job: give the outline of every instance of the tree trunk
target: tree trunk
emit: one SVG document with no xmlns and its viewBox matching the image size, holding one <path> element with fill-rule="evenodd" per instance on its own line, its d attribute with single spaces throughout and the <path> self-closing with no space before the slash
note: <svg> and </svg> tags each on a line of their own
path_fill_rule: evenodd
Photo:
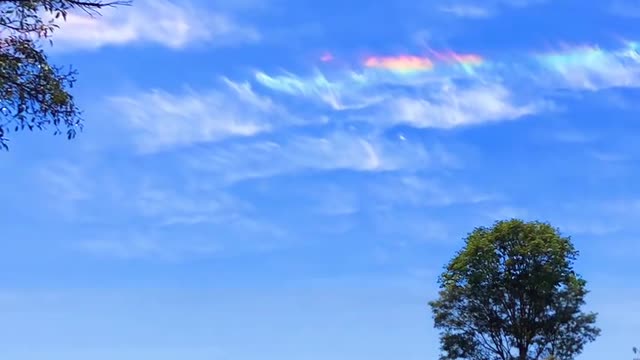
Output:
<svg viewBox="0 0 640 360">
<path fill-rule="evenodd" d="M 523 345 L 521 345 L 518 347 L 519 353 L 518 360 L 527 360 L 527 356 L 528 350 L 527 346 Z"/>
</svg>

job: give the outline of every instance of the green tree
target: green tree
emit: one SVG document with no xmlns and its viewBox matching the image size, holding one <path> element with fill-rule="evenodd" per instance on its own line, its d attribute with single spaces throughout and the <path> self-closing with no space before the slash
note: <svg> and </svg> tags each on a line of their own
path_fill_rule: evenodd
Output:
<svg viewBox="0 0 640 360">
<path fill-rule="evenodd" d="M 73 138 L 82 126 L 81 113 L 69 91 L 76 79 L 76 72 L 70 68 L 65 69 L 51 64 L 42 48 L 43 43 L 52 43 L 52 35 L 61 20 L 66 20 L 67 14 L 72 11 L 83 11 L 92 16 L 99 14 L 98 10 L 111 6 L 129 4 L 128 0 L 123 1 L 37 0 L 0 0 L 0 147 L 8 150 L 6 134 L 10 131 L 44 129 L 52 125 L 55 134 L 61 133 L 64 127 L 68 138 Z"/>
<path fill-rule="evenodd" d="M 435 326 L 440 332 L 442 354 L 441 359 L 450 360 L 461 359 L 484 360 L 540 360 L 547 359 L 570 360 L 582 351 L 585 344 L 595 340 L 601 331 L 595 326 L 596 313 L 584 313 L 581 309 L 585 302 L 586 283 L 572 268 L 578 254 L 568 237 L 563 237 L 558 230 L 546 223 L 536 222 L 526 222 L 514 220 L 496 222 L 491 228 L 480 227 L 471 232 L 466 239 L 464 248 L 449 262 L 439 279 L 440 290 L 438 299 L 430 303 L 434 317 Z"/>
</svg>

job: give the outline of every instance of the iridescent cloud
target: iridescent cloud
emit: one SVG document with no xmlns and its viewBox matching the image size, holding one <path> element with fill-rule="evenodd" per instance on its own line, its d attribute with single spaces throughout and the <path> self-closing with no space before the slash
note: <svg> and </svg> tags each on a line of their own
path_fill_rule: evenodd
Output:
<svg viewBox="0 0 640 360">
<path fill-rule="evenodd" d="M 583 46 L 565 47 L 559 51 L 533 54 L 533 56 L 537 64 L 542 66 L 541 76 L 554 76 L 561 81 L 557 86 L 579 89 L 595 90 L 613 87 L 640 87 L 640 57 L 637 42 L 626 42 L 625 47 L 614 50 L 607 50 L 597 46 Z"/>
<path fill-rule="evenodd" d="M 561 88 L 595 90 L 612 87 L 640 87 L 640 48 L 637 42 L 625 42 L 625 47 L 609 50 L 595 46 L 566 46 L 557 51 L 506 54 L 489 58 L 476 54 L 429 50 L 425 55 L 371 55 L 349 66 L 347 61 L 333 62 L 334 57 L 327 52 L 320 60 L 324 62 L 332 61 L 334 65 L 317 70 L 310 76 L 300 76 L 289 73 L 273 76 L 259 71 L 255 78 L 260 84 L 273 90 L 322 102 L 337 110 L 364 108 L 401 95 L 408 90 L 414 96 L 440 89 L 447 84 L 465 83 L 469 86 L 491 82 L 502 84 L 510 88 L 518 88 L 525 84 L 541 89 L 535 93 L 544 94 L 546 90 Z"/>
<path fill-rule="evenodd" d="M 364 65 L 369 68 L 378 68 L 401 72 L 410 72 L 432 70 L 434 66 L 432 61 L 428 58 L 408 55 L 401 55 L 399 56 L 379 57 L 373 56 L 368 58 L 364 61 Z"/>
<path fill-rule="evenodd" d="M 368 68 L 382 69 L 402 73 L 410 73 L 428 71 L 432 71 L 437 68 L 444 66 L 460 66 L 467 71 L 472 71 L 473 67 L 482 65 L 484 61 L 483 57 L 477 54 L 461 54 L 451 51 L 442 52 L 432 51 L 432 56 L 399 55 L 397 56 L 371 56 L 365 59 L 363 65 Z"/>
</svg>

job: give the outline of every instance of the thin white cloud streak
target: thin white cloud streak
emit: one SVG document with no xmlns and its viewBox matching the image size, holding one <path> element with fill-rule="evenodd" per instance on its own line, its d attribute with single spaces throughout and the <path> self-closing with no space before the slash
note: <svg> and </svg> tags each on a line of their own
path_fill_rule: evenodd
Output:
<svg viewBox="0 0 640 360">
<path fill-rule="evenodd" d="M 230 223 L 243 217 L 247 212 L 251 210 L 249 205 L 222 191 L 188 191 L 184 188 L 179 192 L 174 190 L 159 188 L 148 183 L 144 183 L 135 190 L 135 196 L 131 195 L 130 202 L 135 212 L 145 218 L 153 219 L 155 223 L 164 226 Z"/>
<path fill-rule="evenodd" d="M 221 188 L 205 189 L 197 185 L 202 179 L 187 179 L 178 186 L 159 185 L 164 178 L 142 171 L 124 170 L 127 179 L 119 177 L 116 183 L 112 182 L 107 173 L 83 166 L 64 163 L 54 163 L 37 172 L 39 187 L 47 192 L 42 194 L 45 203 L 52 207 L 58 217 L 62 216 L 71 226 L 81 224 L 89 226 L 80 239 L 75 235 L 66 242 L 71 248 L 97 256 L 122 259 L 177 260 L 188 258 L 226 255 L 230 253 L 264 251 L 288 245 L 288 232 L 259 213 L 252 205 Z M 201 237 L 202 232 L 213 235 Z M 115 233 L 109 229 L 118 229 Z"/>
<path fill-rule="evenodd" d="M 429 74 L 413 77 L 394 76 L 373 72 L 348 72 L 330 82 L 325 75 L 318 73 L 313 78 L 304 78 L 290 74 L 274 77 L 261 73 L 256 74 L 256 80 L 269 89 L 327 105 L 333 110 L 359 110 L 374 109 L 375 115 L 368 117 L 368 121 L 381 128 L 402 124 L 422 128 L 432 127 L 446 129 L 462 126 L 516 119 L 542 111 L 548 105 L 541 101 L 517 102 L 509 89 L 504 85 L 483 80 L 479 75 L 447 74 Z M 471 81 L 471 85 L 456 85 L 455 78 L 465 77 Z M 408 93 L 420 93 L 420 98 L 409 97 Z"/>
<path fill-rule="evenodd" d="M 596 91 L 611 88 L 635 88 L 640 87 L 640 57 L 637 44 L 631 44 L 627 49 L 619 51 L 608 51 L 594 47 L 578 49 L 564 53 L 551 54 L 538 57 L 539 64 L 542 65 L 542 69 L 536 73 L 535 82 L 547 88 Z"/>
<path fill-rule="evenodd" d="M 219 213 L 217 219 L 208 218 L 206 223 L 181 222 L 173 224 L 160 224 L 164 225 L 182 225 L 177 228 L 166 226 L 127 227 L 112 231 L 100 232 L 91 237 L 73 243 L 73 249 L 99 257 L 129 260 L 169 261 L 173 262 L 193 259 L 228 256 L 239 253 L 268 251 L 289 245 L 287 232 L 278 226 L 249 216 L 226 216 L 224 220 Z M 164 210 L 166 216 L 175 206 L 167 203 L 168 208 Z M 194 228 L 194 225 L 206 225 Z"/>
<path fill-rule="evenodd" d="M 360 110 L 380 104 L 394 97 L 394 94 L 389 91 L 389 87 L 395 87 L 413 90 L 418 89 L 427 90 L 431 87 L 451 82 L 455 79 L 468 78 L 469 73 L 454 70 L 447 73 L 428 73 L 407 75 L 367 69 L 363 70 L 340 70 L 330 74 L 315 69 L 312 76 L 301 76 L 286 72 L 280 75 L 272 76 L 260 71 L 255 74 L 255 80 L 261 85 L 271 90 L 289 95 L 298 97 L 327 106 L 333 110 Z"/>
<path fill-rule="evenodd" d="M 123 114 L 126 126 L 133 132 L 134 140 L 139 150 L 144 153 L 151 153 L 177 147 L 216 141 L 234 137 L 246 137 L 269 131 L 288 116 L 284 110 L 269 99 L 255 93 L 247 83 L 240 84 L 224 80 L 226 86 L 221 89 L 202 92 L 187 90 L 180 93 L 169 93 L 158 89 L 126 96 L 115 96 L 110 99 L 114 109 Z"/>
<path fill-rule="evenodd" d="M 44 206 L 54 211 L 58 218 L 67 222 L 81 223 L 94 220 L 94 214 L 86 211 L 87 207 L 95 207 L 102 193 L 110 193 L 112 197 L 116 195 L 110 179 L 106 177 L 97 178 L 92 168 L 85 163 L 81 164 L 72 163 L 68 161 L 56 161 L 39 166 L 34 173 L 35 180 L 38 184 L 37 188 L 40 196 L 48 200 L 43 202 Z"/>
<path fill-rule="evenodd" d="M 266 244 L 269 239 L 281 239 L 286 236 L 286 232 L 278 226 L 262 219 L 252 204 L 230 194 L 226 189 L 216 188 L 204 190 L 196 186 L 184 186 L 179 190 L 171 188 L 155 186 L 147 182 L 135 188 L 129 198 L 134 213 L 160 227 L 170 229 L 174 226 L 197 226 L 201 225 L 214 228 L 220 234 L 238 233 L 255 235 L 259 233 Z M 248 244 L 230 245 L 222 236 L 219 243 L 220 247 L 231 248 L 238 248 Z"/>
<path fill-rule="evenodd" d="M 640 87 L 640 56 L 637 44 L 629 43 L 627 47 L 619 51 L 608 51 L 591 47 L 580 47 L 566 48 L 562 51 L 516 57 L 509 64 L 486 59 L 485 63 L 475 67 L 442 65 L 434 67 L 433 71 L 411 72 L 401 74 L 388 71 L 337 69 L 327 69 L 324 73 L 316 70 L 312 76 L 305 77 L 289 73 L 273 76 L 260 72 L 256 74 L 256 81 L 268 89 L 326 106 L 331 110 L 347 110 L 356 114 L 362 111 L 373 125 L 383 129 L 400 124 L 421 128 L 450 129 L 463 126 L 484 124 L 517 119 L 542 112 L 556 109 L 555 105 L 544 97 L 552 97 L 556 90 L 564 89 L 577 90 L 598 90 L 617 87 Z M 522 88 L 523 82 L 531 86 L 535 91 Z"/>
<path fill-rule="evenodd" d="M 302 172 L 345 170 L 364 172 L 376 172 L 420 169 L 435 166 L 447 166 L 451 161 L 452 155 L 437 151 L 432 152 L 420 145 L 404 141 L 400 142 L 368 137 L 348 132 L 335 132 L 322 137 L 292 136 L 280 142 L 268 141 L 257 141 L 245 143 L 237 143 L 215 148 L 191 157 L 187 162 L 193 168 L 215 173 L 228 182 Z"/>
<path fill-rule="evenodd" d="M 550 221 L 558 225 L 562 231 L 571 234 L 576 234 L 594 236 L 606 236 L 614 234 L 617 236 L 627 236 L 634 233 L 627 230 L 634 229 L 640 217 L 640 200 L 632 194 L 624 199 L 595 199 L 573 202 L 567 202 L 560 207 L 553 213 L 546 212 L 544 215 Z"/>
<path fill-rule="evenodd" d="M 49 191 L 50 195 L 60 200 L 64 200 L 73 203 L 89 199 L 92 197 L 92 193 L 93 187 L 91 183 L 85 181 L 86 175 L 81 167 L 75 165 L 67 162 L 59 162 L 39 169 L 39 176 L 40 180 L 46 183 L 45 189 Z"/>
<path fill-rule="evenodd" d="M 350 191 L 334 184 L 329 186 L 314 186 L 313 191 L 308 191 L 316 205 L 313 208 L 314 211 L 322 215 L 339 217 L 352 215 L 358 213 L 361 209 L 361 202 L 358 195 L 355 191 Z"/>
<path fill-rule="evenodd" d="M 370 109 L 374 114 L 366 113 L 370 123 L 382 129 L 401 124 L 419 128 L 434 128 L 449 129 L 462 126 L 483 124 L 516 119 L 550 109 L 550 103 L 537 99 L 519 98 L 506 80 L 501 80 L 500 67 L 486 67 L 472 68 L 464 66 L 446 66 L 430 72 L 400 74 L 391 72 L 370 70 L 354 71 L 347 70 L 337 71 L 330 77 L 318 71 L 312 77 L 303 77 L 288 73 L 278 76 L 271 76 L 261 72 L 256 73 L 256 81 L 271 90 L 325 105 L 332 110 L 350 110 L 356 114 Z"/>
<path fill-rule="evenodd" d="M 259 71 L 255 77 L 257 82 L 271 89 L 290 95 L 297 95 L 313 101 L 317 100 L 321 103 L 329 106 L 335 110 L 345 110 L 362 109 L 383 101 L 386 96 L 381 94 L 374 94 L 368 95 L 361 93 L 363 86 L 357 80 L 361 75 L 351 73 L 355 80 L 350 82 L 333 81 L 317 70 L 312 78 L 307 79 L 298 77 L 293 74 L 286 74 L 279 76 L 271 76 Z"/>
<path fill-rule="evenodd" d="M 500 8 L 521 8 L 534 5 L 538 5 L 547 2 L 547 0 L 484 0 L 481 5 L 476 4 L 471 1 L 467 1 L 449 2 L 442 5 L 438 8 L 441 12 L 449 14 L 457 17 L 469 19 L 483 19 L 493 17 L 500 13 Z"/>
<path fill-rule="evenodd" d="M 454 184 L 450 182 L 446 184 L 441 180 L 425 176 L 409 175 L 405 175 L 376 183 L 369 188 L 370 196 L 375 199 L 377 203 L 382 205 L 424 207 L 436 207 L 449 206 L 463 204 L 477 204 L 499 200 L 500 196 L 496 194 L 480 192 L 465 185 Z"/>
<path fill-rule="evenodd" d="M 270 90 L 323 105 L 325 109 L 312 108 L 314 116 L 321 114 L 331 119 L 324 110 L 343 111 L 348 110 L 349 115 L 369 123 L 378 131 L 398 125 L 407 125 L 417 128 L 435 128 L 444 129 L 514 120 L 554 108 L 550 102 L 519 96 L 517 84 L 505 77 L 511 67 L 487 66 L 471 72 L 455 67 L 439 72 L 406 76 L 376 71 L 338 71 L 329 76 L 319 71 L 309 78 L 287 73 L 277 77 L 258 71 L 254 80 Z M 156 90 L 111 98 L 132 131 L 136 145 L 141 152 L 149 153 L 201 143 L 209 143 L 232 138 L 249 137 L 294 125 L 309 124 L 308 120 L 300 122 L 266 96 L 258 94 L 248 83 L 237 83 L 224 79 L 225 87 L 200 93 L 188 90 L 180 93 L 172 93 Z M 534 83 L 542 91 L 568 87 L 579 90 L 623 86 L 637 86 L 640 82 L 640 57 L 633 47 L 621 52 L 592 51 L 542 55 L 536 57 L 537 62 L 527 61 L 529 73 L 514 72 L 513 76 L 537 78 Z M 338 161 L 327 161 L 341 168 L 359 169 L 365 171 L 387 166 L 378 164 L 373 149 L 366 150 L 368 145 L 365 139 L 357 148 L 369 152 L 368 162 L 340 165 Z M 323 142 L 330 141 L 341 142 L 339 138 L 318 140 L 311 137 L 296 137 L 287 146 L 294 149 L 323 148 Z M 251 144 L 266 157 L 284 151 L 271 143 L 264 142 Z M 271 172 L 259 167 L 248 167 L 245 173 L 265 174 Z M 324 156 L 337 156 L 325 148 Z M 293 156 L 292 163 L 303 164 Z M 338 143 L 338 147 L 345 148 L 345 143 Z M 319 156 L 318 152 L 306 156 Z"/>
<path fill-rule="evenodd" d="M 187 2 L 178 2 L 166 0 L 136 0 L 131 7 L 105 8 L 101 16 L 92 17 L 83 13 L 70 13 L 65 22 L 59 21 L 60 28 L 54 32 L 54 51 L 68 51 L 86 49 L 96 49 L 111 45 L 116 46 L 138 43 L 152 43 L 174 49 L 179 49 L 190 45 L 206 43 L 211 46 L 220 46 L 259 41 L 260 35 L 255 29 L 238 23 L 228 15 L 193 7 Z"/>
<path fill-rule="evenodd" d="M 477 85 L 470 88 L 463 88 L 453 85 L 444 85 L 440 91 L 433 91 L 431 99 L 402 97 L 391 100 L 388 109 L 388 118 L 393 119 L 399 123 L 404 123 L 419 128 L 436 128 L 449 129 L 462 126 L 474 125 L 516 119 L 539 112 L 543 108 L 543 104 L 527 103 L 521 105 L 514 102 L 513 96 L 508 89 L 500 85 L 491 84 L 487 85 Z"/>
<path fill-rule="evenodd" d="M 125 260 L 142 260 L 140 259 L 167 261 L 178 261 L 187 258 L 210 256 L 217 255 L 220 251 L 220 245 L 211 240 L 205 241 L 200 240 L 196 241 L 187 237 L 181 237 L 178 239 L 168 240 L 158 233 L 151 233 L 134 232 L 130 233 L 114 233 L 108 234 L 96 239 L 82 241 L 77 244 L 77 249 L 95 256 Z"/>
<path fill-rule="evenodd" d="M 453 4 L 441 6 L 439 9 L 442 12 L 454 15 L 458 17 L 479 19 L 491 17 L 493 15 L 491 10 L 485 7 L 480 6 L 476 4 L 456 3 L 458 4 Z"/>
</svg>

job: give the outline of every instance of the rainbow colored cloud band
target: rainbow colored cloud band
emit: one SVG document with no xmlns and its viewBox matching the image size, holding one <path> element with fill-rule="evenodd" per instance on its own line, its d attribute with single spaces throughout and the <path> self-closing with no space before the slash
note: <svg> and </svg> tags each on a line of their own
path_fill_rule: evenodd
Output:
<svg viewBox="0 0 640 360">
<path fill-rule="evenodd" d="M 481 55 L 473 54 L 460 54 L 451 51 L 440 53 L 435 51 L 431 57 L 427 56 L 402 55 L 394 56 L 382 56 L 384 57 L 373 56 L 369 57 L 365 60 L 363 65 L 368 68 L 381 69 L 401 73 L 408 73 L 415 72 L 430 71 L 442 64 L 449 66 L 454 65 L 459 65 L 465 68 L 470 69 L 483 64 L 484 60 Z"/>
</svg>

